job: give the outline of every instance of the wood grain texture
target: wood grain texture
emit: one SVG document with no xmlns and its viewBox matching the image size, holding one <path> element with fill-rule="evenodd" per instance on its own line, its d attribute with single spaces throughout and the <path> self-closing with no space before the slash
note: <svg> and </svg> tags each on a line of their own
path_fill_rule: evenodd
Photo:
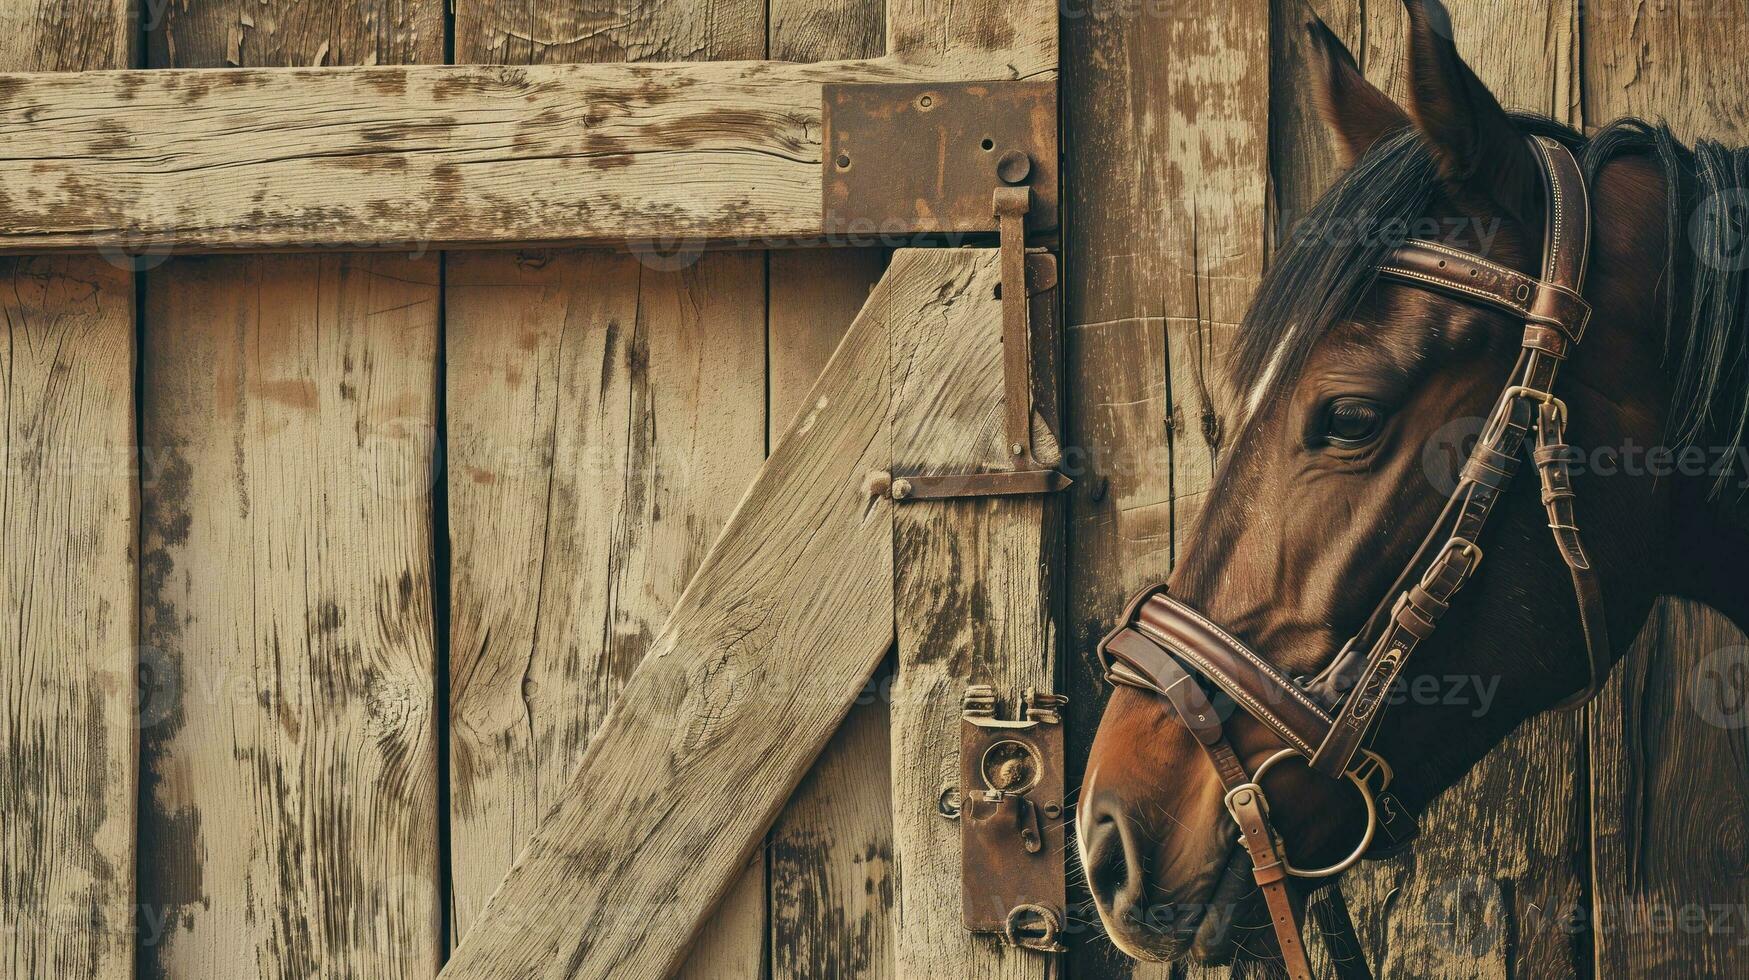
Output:
<svg viewBox="0 0 1749 980">
<path fill-rule="evenodd" d="M 887 4 L 887 39 L 890 53 L 898 60 L 915 65 L 931 65 L 950 71 L 982 71 L 981 77 L 986 79 L 1052 77 L 1058 70 L 1059 24 L 1060 6 L 1052 0 L 890 0 Z"/>
<path fill-rule="evenodd" d="M 762 461 L 765 436 L 763 262 L 753 253 L 716 253 L 681 271 L 656 272 L 624 253 L 557 252 L 452 255 L 447 281 L 452 557 L 452 845 L 456 937 L 466 933 L 547 810 L 559 799 L 583 751 Z M 761 875 L 752 927 L 752 963 L 760 957 L 764 899 Z"/>
<path fill-rule="evenodd" d="M 876 674 L 773 825 L 768 842 L 771 980 L 810 980 L 824 977 L 877 980 L 894 977 L 892 928 L 894 887 L 889 728 L 890 672 Z M 887 253 L 879 248 L 770 252 L 768 259 L 768 384 L 772 442 L 807 407 L 806 396 L 886 265 Z M 879 6 L 865 5 L 878 24 Z M 778 14 L 789 6 L 773 8 L 775 32 Z"/>
<path fill-rule="evenodd" d="M 130 272 L 87 256 L 0 261 L 6 342 L 0 346 L 0 382 L 5 386 L 4 469 L 0 473 L 0 593 L 6 601 L 0 624 L 0 860 L 0 975 L 131 978 L 134 923 L 136 750 L 140 726 L 156 721 L 151 701 L 136 705 L 135 551 L 136 517 L 133 445 L 133 292 Z"/>
<path fill-rule="evenodd" d="M 1585 124 L 1597 127 L 1625 114 L 1667 121 L 1681 139 L 1713 138 L 1733 145 L 1749 135 L 1749 68 L 1738 56 L 1719 60 L 1718 53 L 1740 51 L 1749 38 L 1749 5 L 1740 0 L 1717 0 L 1703 4 L 1647 4 L 1626 0 L 1594 0 L 1583 4 Z"/>
<path fill-rule="evenodd" d="M 847 980 L 885 980 L 894 976 L 891 928 L 894 897 L 889 725 L 890 668 L 883 665 L 791 798 L 769 834 L 767 852 L 770 976 L 774 980 L 841 977 Z M 805 408 L 808 393 L 887 264 L 886 249 L 777 250 L 768 253 L 767 385 L 771 444 Z M 768 58 L 808 62 L 885 54 L 885 4 L 879 0 L 776 0 L 768 5 Z"/>
<path fill-rule="evenodd" d="M 1595 949 L 1596 977 L 1731 976 L 1741 972 L 1749 952 L 1749 859 L 1749 712 L 1745 674 L 1749 651 L 1744 635 L 1715 613 L 1690 603 L 1667 599 L 1655 607 L 1652 618 L 1591 711 L 1591 813 L 1593 886 L 1589 908 L 1563 908 L 1589 930 Z"/>
<path fill-rule="evenodd" d="M 938 69 L 886 59 L 801 65 L 760 61 L 678 65 L 548 65 L 508 68 L 466 66 L 0 75 L 0 138 L 10 150 L 0 165 L 8 223 L 0 235 L 0 253 L 90 248 L 262 251 L 353 247 L 394 248 L 603 242 L 639 246 L 687 237 L 743 247 L 820 237 L 821 84 L 828 82 L 973 78 L 1010 70 L 968 55 Z"/>
<path fill-rule="evenodd" d="M 1749 721 L 1745 684 L 1748 640 L 1720 616 L 1694 604 L 1667 600 L 1655 608 L 1651 619 L 1590 711 L 1592 870 L 1594 876 L 1587 924 L 1594 938 L 1596 976 L 1725 976 L 1743 972 L 1749 954 Z M 1749 140 L 1749 72 L 1738 53 L 1749 36 L 1749 6 L 1739 0 L 1701 5 L 1641 5 L 1606 0 L 1584 6 L 1586 124 L 1594 127 L 1626 114 L 1667 120 L 1682 139 L 1710 138 L 1734 147 Z"/>
<path fill-rule="evenodd" d="M 894 516 L 894 563 L 898 661 L 892 696 L 893 824 L 897 870 L 896 967 L 900 977 L 1043 978 L 1057 974 L 1053 959 L 1003 945 L 992 936 L 968 934 L 961 924 L 960 826 L 938 813 L 944 789 L 959 786 L 960 698 L 969 682 L 992 684 L 1005 700 L 1028 688 L 1055 692 L 1061 533 L 1059 505 L 1040 496 L 920 502 L 899 507 Z M 976 472 L 1007 460 L 1002 385 L 1001 303 L 994 293 L 1001 276 L 994 251 L 984 251 L 946 301 L 972 310 L 949 330 L 927 319 L 894 331 L 892 341 L 894 475 Z"/>
<path fill-rule="evenodd" d="M 953 337 L 988 315 L 986 303 L 961 302 L 971 277 L 990 262 L 989 253 L 970 250 L 900 251 L 810 395 L 810 406 L 774 451 L 596 737 L 565 797 L 539 831 L 444 972 L 449 978 L 663 976 L 680 964 L 689 938 L 735 876 L 844 715 L 894 635 L 892 506 L 864 488 L 868 474 L 894 465 L 888 424 L 890 339 L 923 323 Z M 911 440 L 974 426 L 973 420 L 937 414 Z M 917 381 L 917 391 L 945 387 L 960 365 L 946 375 Z"/>
<path fill-rule="evenodd" d="M 1533 718 L 1421 816 L 1422 836 L 1410 853 L 1390 861 L 1359 866 L 1345 877 L 1343 887 L 1369 961 L 1382 973 L 1457 979 L 1573 975 L 1584 959 L 1583 944 L 1561 928 L 1553 909 L 1573 907 L 1584 896 L 1583 720 L 1569 713 Z M 1577 122 L 1578 47 L 1574 4 L 1450 3 L 1460 52 L 1503 103 Z M 1276 99 L 1278 145 L 1285 148 L 1274 158 L 1279 215 L 1303 215 L 1338 173 L 1330 138 L 1310 102 L 1315 54 L 1295 22 L 1293 45 L 1282 50 L 1276 73 L 1288 86 Z M 1323 3 L 1318 10 L 1355 52 L 1372 82 L 1402 98 L 1407 19 L 1400 4 Z M 1506 806 L 1500 801 L 1536 799 L 1537 806 Z"/>
<path fill-rule="evenodd" d="M 163 664 L 175 700 L 144 754 L 151 781 L 142 831 L 142 901 L 170 913 L 166 939 L 141 954 L 148 976 L 432 976 L 440 960 L 430 494 L 432 474 L 437 288 L 434 263 L 384 257 L 310 256 L 182 260 L 156 274 L 147 294 L 143 418 L 146 454 L 143 633 Z"/>
<path fill-rule="evenodd" d="M 1133 591 L 1167 576 L 1175 545 L 1200 507 L 1223 428 L 1215 358 L 1243 311 L 1262 269 L 1268 150 L 1269 6 L 1261 0 L 1198 2 L 1131 16 L 1066 18 L 1063 107 L 1074 132 L 1066 144 L 1065 271 L 1068 374 L 1066 459 L 1072 476 L 1067 618 L 1074 657 L 1069 666 L 1071 778 L 1077 781 L 1108 693 L 1091 652 Z M 1100 934 L 1091 906 L 1084 903 L 1068 965 L 1073 976 L 1167 977 L 1166 967 L 1137 965 L 1122 958 Z"/>
<path fill-rule="evenodd" d="M 559 406 L 550 441 L 535 457 L 548 461 L 550 479 L 519 504 L 546 532 L 539 549 L 542 594 L 535 599 L 533 632 L 501 631 L 491 624 L 475 636 L 456 635 L 454 650 L 468 651 L 490 642 L 526 664 L 539 693 L 518 689 L 514 665 L 506 674 L 501 653 L 471 673 L 471 687 L 452 700 L 456 711 L 524 719 L 528 744 L 498 749 L 481 740 L 468 747 L 492 774 L 480 783 L 476 807 L 451 809 L 471 839 L 453 841 L 455 861 L 470 865 L 467 917 L 456 917 L 459 939 L 534 831 L 532 822 L 508 823 L 505 811 L 532 790 L 543 815 L 564 789 L 584 749 L 755 474 L 766 452 L 766 286 L 763 256 L 666 249 L 665 235 L 655 249 L 634 247 L 638 258 L 600 253 L 570 254 L 542 285 L 562 287 L 549 300 L 500 292 L 474 318 L 477 348 L 514 367 L 518 353 L 494 323 L 512 309 L 560 338 L 561 350 L 582 355 L 556 389 L 576 392 L 576 401 Z M 606 20 L 568 6 L 471 0 L 457 8 L 456 60 L 531 63 L 764 58 L 767 10 L 758 0 L 676 0 L 643 5 Z M 757 978 L 767 960 L 764 855 L 756 854 L 697 940 L 681 977 Z M 451 416 L 458 422 L 472 414 L 500 420 L 491 441 L 520 440 L 524 420 L 491 404 L 503 398 L 501 379 L 473 372 L 469 384 L 452 386 Z M 477 253 L 451 256 L 451 279 L 499 279 L 500 257 Z M 631 308 L 589 312 L 595 292 L 628 299 Z M 496 563 L 489 537 L 471 555 L 482 568 Z M 491 598 L 457 589 L 456 602 L 478 606 Z M 472 845 L 482 836 L 491 843 L 483 860 Z M 587 352 L 602 343 L 620 347 L 591 358 Z M 456 794 L 466 777 L 456 755 Z M 597 464 L 571 463 L 581 454 Z"/>
<path fill-rule="evenodd" d="M 5 342 L 0 347 L 5 459 L 0 479 L 0 712 L 0 975 L 125 979 L 133 976 L 137 747 L 140 728 L 155 719 L 137 699 L 136 550 L 138 486 L 134 466 L 134 290 L 129 268 L 87 257 L 0 259 L 0 312 L 4 312 Z M 8 0 L 0 5 L 0 68 L 13 71 L 74 71 L 131 67 L 134 10 L 127 0 L 68 5 L 50 0 Z"/>
<path fill-rule="evenodd" d="M 147 451 L 142 629 L 176 687 L 175 711 L 145 745 L 141 832 L 143 901 L 170 911 L 165 942 L 142 951 L 146 975 L 304 977 L 313 975 L 430 978 L 442 960 L 433 567 L 439 271 L 435 256 L 330 254 L 201 260 L 177 257 L 146 274 L 142 438 Z M 401 8 L 380 22 L 344 3 L 264 4 L 250 0 L 198 0 L 160 22 L 152 51 L 160 68 L 276 65 L 325 46 L 334 57 L 443 59 L 441 5 Z M 212 24 L 245 25 L 245 44 L 222 43 Z M 232 75 L 210 71 L 200 76 L 223 88 Z M 179 177 L 190 194 L 213 182 Z"/>
</svg>

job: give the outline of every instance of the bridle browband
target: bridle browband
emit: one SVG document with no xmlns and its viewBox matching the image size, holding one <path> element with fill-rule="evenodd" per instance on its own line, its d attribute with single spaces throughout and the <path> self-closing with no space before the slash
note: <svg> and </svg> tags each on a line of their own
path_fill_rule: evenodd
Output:
<svg viewBox="0 0 1749 980">
<path fill-rule="evenodd" d="M 1546 217 L 1540 279 L 1531 277 L 1476 255 L 1430 241 L 1410 240 L 1395 250 L 1377 271 L 1382 277 L 1506 311 L 1525 322 L 1521 353 L 1438 520 L 1363 627 L 1317 677 L 1292 679 L 1217 624 L 1157 586 L 1133 598 L 1119 627 L 1104 638 L 1098 650 L 1108 681 L 1161 694 L 1206 752 L 1226 790 L 1225 805 L 1239 827 L 1292 980 L 1312 980 L 1286 878 L 1333 876 L 1362 859 L 1396 853 L 1415 836 L 1414 820 L 1389 791 L 1393 770 L 1370 744 L 1393 684 L 1416 647 L 1427 639 L 1482 559 L 1481 532 L 1519 465 L 1527 440 L 1558 550 L 1570 572 L 1589 661 L 1589 682 L 1563 706 L 1581 705 L 1597 693 L 1610 664 L 1600 582 L 1580 540 L 1574 514 L 1570 448 L 1565 444 L 1566 405 L 1552 393 L 1558 367 L 1584 335 L 1591 309 L 1582 296 L 1590 236 L 1590 208 L 1584 178 L 1571 151 L 1551 138 L 1527 138 L 1544 178 Z M 1302 869 L 1289 863 L 1260 783 L 1267 770 L 1296 757 L 1321 774 L 1353 783 L 1365 801 L 1369 819 L 1360 843 L 1347 858 L 1326 868 Z M 1229 743 L 1205 682 L 1271 731 L 1285 745 L 1249 773 Z"/>
</svg>

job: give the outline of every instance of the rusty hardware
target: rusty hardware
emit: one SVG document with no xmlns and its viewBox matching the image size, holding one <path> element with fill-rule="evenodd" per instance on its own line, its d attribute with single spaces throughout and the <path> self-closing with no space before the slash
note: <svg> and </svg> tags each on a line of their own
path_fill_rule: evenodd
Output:
<svg viewBox="0 0 1749 980">
<path fill-rule="evenodd" d="M 823 111 L 823 228 L 829 234 L 869 235 L 997 231 L 1002 321 L 1004 425 L 1003 455 L 982 473 L 926 474 L 889 476 L 888 495 L 895 502 L 1054 493 L 1072 482 L 1051 467 L 1059 454 L 1054 427 L 1058 340 L 1055 314 L 1056 258 L 1026 249 L 1026 232 L 1056 227 L 1057 193 L 1056 95 L 1054 82 L 999 81 L 947 84 L 919 83 L 825 85 Z"/>
<path fill-rule="evenodd" d="M 969 685 L 963 698 L 959 788 L 944 790 L 938 805 L 948 815 L 944 800 L 958 796 L 952 815 L 960 821 L 962 848 L 962 922 L 968 932 L 997 934 L 1009 945 L 1047 952 L 1060 952 L 1066 892 L 1064 873 L 1065 838 L 1062 710 L 1068 699 L 1027 689 L 1021 694 L 1014 719 L 1000 719 L 997 694 L 991 685 Z"/>
<path fill-rule="evenodd" d="M 991 231 L 990 195 L 992 187 L 1029 184 L 1035 195 L 1030 224 L 1035 231 L 1056 228 L 1058 193 L 1057 102 L 1055 81 L 991 81 L 962 83 L 866 83 L 825 85 L 822 110 L 823 232 L 833 236 L 869 236 Z"/>
<path fill-rule="evenodd" d="M 890 480 L 887 494 L 897 502 L 951 499 L 964 497 L 1045 494 L 1060 492 L 1073 484 L 1071 478 L 1037 460 L 1031 418 L 1037 416 L 1045 431 L 1055 433 L 1056 358 L 1058 354 L 1056 308 L 1057 258 L 1043 251 L 1022 251 L 1024 289 L 1017 290 L 1003 284 L 1004 376 L 1004 433 L 1008 458 L 985 472 L 966 474 L 909 475 Z M 1011 303 L 1009 296 L 1025 296 L 1023 303 Z M 1012 275 L 1011 261 L 1003 270 Z"/>
</svg>

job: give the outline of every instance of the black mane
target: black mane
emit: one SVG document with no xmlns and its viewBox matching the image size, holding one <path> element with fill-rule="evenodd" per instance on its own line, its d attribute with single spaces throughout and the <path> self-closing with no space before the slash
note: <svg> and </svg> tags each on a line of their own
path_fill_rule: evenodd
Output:
<svg viewBox="0 0 1749 980">
<path fill-rule="evenodd" d="M 1730 149 L 1709 140 L 1684 148 L 1666 127 L 1628 118 L 1611 124 L 1587 140 L 1573 129 L 1543 117 L 1516 113 L 1515 120 L 1523 131 L 1548 136 L 1572 147 L 1591 181 L 1608 161 L 1624 155 L 1642 155 L 1657 162 L 1665 177 L 1668 254 L 1661 281 L 1688 286 L 1666 290 L 1665 331 L 1666 365 L 1674 372 L 1669 439 L 1673 449 L 1710 437 L 1733 459 L 1749 431 L 1749 217 L 1749 148 Z M 1436 184 L 1436 165 L 1425 139 L 1411 127 L 1382 139 L 1337 182 L 1296 226 L 1263 279 L 1242 325 L 1230 366 L 1239 391 L 1259 383 L 1275 365 L 1261 397 L 1272 398 L 1291 386 L 1314 348 L 1333 325 L 1351 315 L 1376 278 L 1376 268 L 1428 212 Z"/>
</svg>

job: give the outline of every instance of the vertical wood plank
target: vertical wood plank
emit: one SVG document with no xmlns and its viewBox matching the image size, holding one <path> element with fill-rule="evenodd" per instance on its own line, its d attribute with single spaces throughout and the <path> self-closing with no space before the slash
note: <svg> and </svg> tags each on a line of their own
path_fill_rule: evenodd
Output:
<svg viewBox="0 0 1749 980">
<path fill-rule="evenodd" d="M 914 250 L 897 256 L 809 396 L 812 409 L 797 420 L 763 466 L 589 747 L 566 790 L 444 969 L 449 979 L 662 977 L 682 966 L 690 945 L 846 714 L 893 638 L 892 508 L 869 489 L 869 473 L 890 468 L 888 332 L 897 324 L 927 320 L 956 335 L 977 311 L 955 301 L 978 257 L 966 250 Z"/>
<path fill-rule="evenodd" d="M 143 423 L 155 470 L 147 487 L 145 633 L 175 682 L 175 717 L 146 759 L 155 780 L 151 817 L 142 824 L 143 888 L 173 911 L 164 946 L 146 949 L 143 962 L 152 975 L 431 977 L 439 966 L 439 892 L 429 498 L 434 438 L 437 281 L 433 262 L 383 256 L 326 255 L 177 260 L 148 292 Z"/>
<path fill-rule="evenodd" d="M 459 941 L 570 777 L 585 747 L 758 469 L 766 446 L 765 267 L 760 254 L 670 252 L 646 242 L 638 258 L 597 252 L 529 258 L 513 266 L 498 254 L 456 253 L 447 260 L 452 283 L 524 283 L 489 300 L 450 295 L 451 309 L 469 311 L 450 330 L 470 334 L 468 360 L 452 363 L 449 416 L 487 451 L 516 446 L 486 472 L 507 466 L 526 472 L 500 486 L 452 474 L 458 521 L 502 507 L 510 524 L 535 527 L 518 553 L 499 553 L 490 524 L 454 528 L 457 545 L 452 628 L 452 846 L 456 886 L 453 941 Z M 604 21 L 599 11 L 565 4 L 467 0 L 456 5 L 456 63 L 535 63 L 756 59 L 766 57 L 767 19 L 762 0 L 668 0 L 629 7 Z M 766 894 L 763 854 L 759 854 L 698 939 L 682 976 L 754 978 L 765 972 Z M 507 366 L 521 367 L 521 341 L 543 351 L 542 373 L 514 396 L 518 404 L 557 410 L 537 427 L 504 405 Z M 541 590 L 515 608 L 498 608 L 493 597 L 525 586 L 531 553 Z M 507 314 L 540 339 L 516 341 L 497 327 Z M 555 264 L 554 274 L 518 269 L 529 261 Z"/>
<path fill-rule="evenodd" d="M 919 64 L 954 64 L 962 68 L 969 64 L 987 66 L 979 73 L 991 78 L 1034 78 L 1054 75 L 1058 68 L 1059 5 L 1047 0 L 888 0 L 886 18 L 889 53 L 904 61 Z"/>
<path fill-rule="evenodd" d="M 1517 731 L 1421 817 L 1422 836 L 1411 852 L 1392 861 L 1359 866 L 1342 883 L 1369 961 L 1386 975 L 1401 972 L 1444 978 L 1572 975 L 1585 956 L 1555 910 L 1573 907 L 1585 895 L 1582 720 L 1566 714 L 1535 718 Z M 1577 122 L 1578 43 L 1575 5 L 1528 0 L 1520 2 L 1450 2 L 1460 52 L 1503 103 Z M 1284 236 L 1339 173 L 1330 137 L 1310 101 L 1316 52 L 1303 36 L 1304 8 L 1291 0 L 1277 0 L 1277 86 L 1272 94 L 1277 233 Z M 1371 80 L 1400 100 L 1403 96 L 1407 20 L 1399 2 L 1319 4 L 1319 13 L 1353 50 Z M 1535 807 L 1500 807 L 1502 799 L 1536 799 Z"/>
<path fill-rule="evenodd" d="M 170 912 L 165 942 L 142 950 L 140 968 L 150 976 L 431 977 L 441 962 L 432 525 L 439 297 L 437 260 L 409 242 L 406 252 L 173 260 L 148 274 L 143 370 L 144 514 L 142 630 L 164 665 L 174 709 L 143 746 L 142 904 Z M 200 0 L 163 7 L 149 47 L 155 67 L 226 67 L 443 60 L 442 4 L 398 2 L 367 10 L 348 4 Z"/>
<path fill-rule="evenodd" d="M 629 253 L 476 253 L 453 257 L 447 281 L 450 395 L 452 568 L 452 801 L 456 939 L 465 933 L 572 775 L 582 753 L 759 466 L 765 437 L 762 257 L 755 253 L 717 253 L 681 271 L 655 273 Z M 757 976 L 763 951 L 763 874 L 755 874 L 746 920 L 760 927 L 734 941 L 734 963 L 716 962 L 722 976 Z"/>
<path fill-rule="evenodd" d="M 129 266 L 93 256 L 0 260 L 0 306 L 6 329 L 0 356 L 5 456 L 0 467 L 0 711 L 0 975 L 125 979 L 133 976 L 137 747 L 140 728 L 155 721 L 136 699 L 136 555 L 137 486 L 134 467 L 134 289 Z M 71 71 L 133 67 L 133 4 L 126 0 L 65 5 L 54 0 L 8 0 L 0 5 L 0 68 L 9 71 Z"/>
<path fill-rule="evenodd" d="M 894 895 L 888 682 L 878 674 L 792 797 L 769 835 L 770 972 L 773 980 L 809 980 L 820 977 L 873 980 L 894 977 L 892 922 Z M 770 440 L 774 443 L 806 406 L 806 395 L 885 267 L 884 249 L 856 249 L 769 252 L 768 332 Z M 879 53 L 881 5 L 864 3 L 860 20 L 844 7 L 803 3 L 773 5 L 773 57 L 800 60 L 822 57 L 855 57 Z M 782 25 L 802 35 L 784 43 Z"/>
<path fill-rule="evenodd" d="M 1077 482 L 1071 497 L 1067 616 L 1074 658 L 1069 668 L 1071 777 L 1077 782 L 1107 694 L 1091 652 L 1131 592 L 1167 575 L 1176 542 L 1200 509 L 1224 427 L 1216 361 L 1255 288 L 1263 263 L 1268 139 L 1269 6 L 1266 0 L 1197 1 L 1134 16 L 1065 18 L 1064 110 L 1071 132 L 1066 144 L 1065 273 L 1068 370 L 1066 461 Z M 1167 977 L 1167 968 L 1129 963 L 1101 935 L 1085 893 L 1068 969 L 1074 976 Z"/>
<path fill-rule="evenodd" d="M 1692 603 L 1664 600 L 1590 711 L 1592 858 L 1594 881 L 1589 912 L 1597 976 L 1724 976 L 1743 971 L 1749 927 L 1749 866 L 1742 843 L 1749 834 L 1749 713 L 1743 710 L 1744 635 L 1719 616 Z M 1710 138 L 1735 146 L 1749 140 L 1749 71 L 1739 53 L 1749 41 L 1749 5 L 1739 0 L 1698 5 L 1650 5 L 1605 0 L 1583 6 L 1585 124 L 1599 126 L 1624 114 L 1666 120 L 1683 140 Z"/>
<path fill-rule="evenodd" d="M 818 977 L 877 980 L 894 976 L 891 927 L 894 889 L 887 679 L 878 674 L 799 786 L 769 835 L 768 856 L 771 977 L 775 980 L 806 980 Z M 768 433 L 772 445 L 806 406 L 806 396 L 886 266 L 884 248 L 770 251 L 768 258 Z M 800 62 L 885 55 L 885 4 L 879 0 L 774 0 L 769 6 L 768 58 Z"/>
<path fill-rule="evenodd" d="M 1041 978 L 1056 975 L 1055 959 L 1003 946 L 992 937 L 967 934 L 960 925 L 961 875 L 958 823 L 941 818 L 937 804 L 945 788 L 959 785 L 960 699 L 968 682 L 992 684 L 1005 700 L 1026 688 L 1056 691 L 1057 595 L 1061 538 L 1058 504 L 1042 496 L 931 501 L 897 506 L 894 515 L 894 567 L 898 657 L 892 701 L 894 843 L 898 872 L 896 973 L 903 977 Z M 996 254 L 991 249 L 966 281 L 957 283 L 953 301 L 989 310 L 954 332 L 929 319 L 896 324 L 892 334 L 894 474 L 969 473 L 1006 457 L 1003 420 L 1001 321 Z M 939 425 L 940 419 L 965 420 L 953 427 Z"/>
</svg>

